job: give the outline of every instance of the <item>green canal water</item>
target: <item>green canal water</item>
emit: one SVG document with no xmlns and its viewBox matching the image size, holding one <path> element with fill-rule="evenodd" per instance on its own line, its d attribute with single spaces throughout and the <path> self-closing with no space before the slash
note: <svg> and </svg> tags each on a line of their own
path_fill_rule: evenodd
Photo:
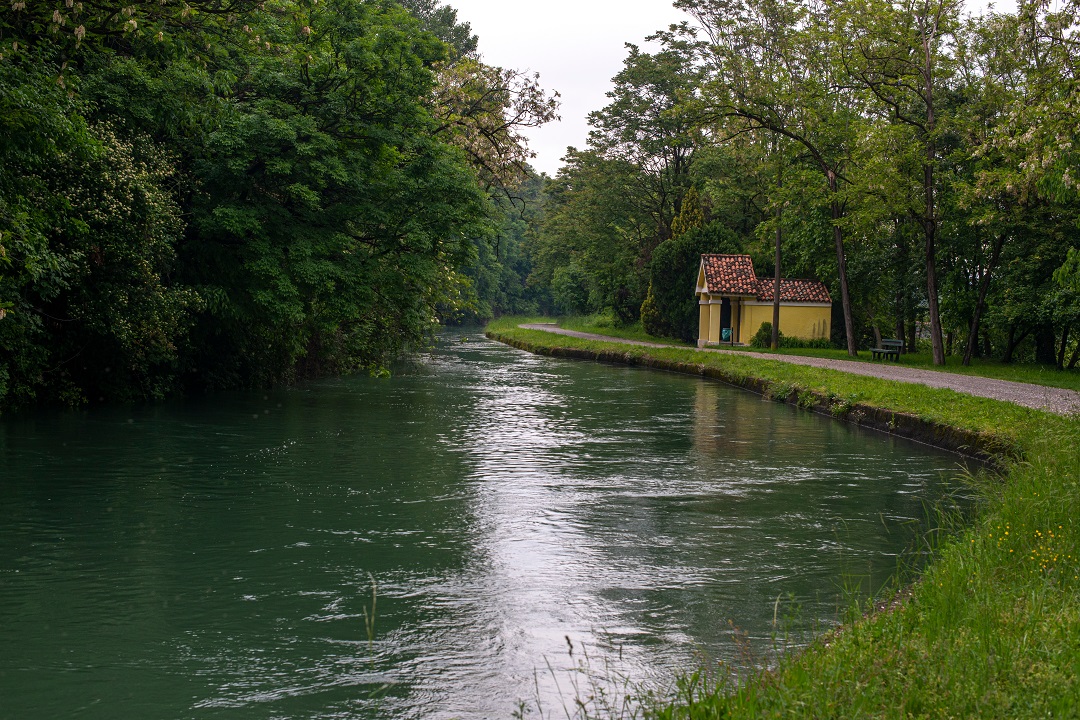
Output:
<svg viewBox="0 0 1080 720">
<path fill-rule="evenodd" d="M 0 420 L 0 718 L 509 718 L 520 701 L 558 717 L 593 680 L 616 694 L 623 685 L 665 688 L 677 672 L 721 662 L 738 667 L 768 658 L 780 626 L 794 646 L 835 623 L 843 585 L 884 583 L 960 458 L 839 423 L 700 378 L 534 356 L 473 336 L 461 343 L 457 333 L 391 379 L 352 377 L 267 393 L 235 394 L 148 407 L 37 414 Z"/>
</svg>

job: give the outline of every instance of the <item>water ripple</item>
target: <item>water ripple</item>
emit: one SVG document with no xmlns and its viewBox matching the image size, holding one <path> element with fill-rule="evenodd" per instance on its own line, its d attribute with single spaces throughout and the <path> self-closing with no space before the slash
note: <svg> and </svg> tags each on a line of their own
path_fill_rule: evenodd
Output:
<svg viewBox="0 0 1080 720">
<path fill-rule="evenodd" d="M 659 685 L 700 661 L 745 662 L 747 646 L 758 659 L 773 646 L 773 612 L 779 612 L 795 644 L 833 622 L 842 585 L 880 586 L 912 539 L 957 458 L 841 424 L 697 378 L 535 356 L 459 333 L 389 381 L 355 376 L 272 393 L 243 393 L 135 410 L 106 410 L 0 423 L 0 502 L 7 518 L 0 546 L 0 692 L 11 716 L 302 718 L 507 718 L 521 700 L 558 711 L 586 664 L 599 682 Z"/>
</svg>

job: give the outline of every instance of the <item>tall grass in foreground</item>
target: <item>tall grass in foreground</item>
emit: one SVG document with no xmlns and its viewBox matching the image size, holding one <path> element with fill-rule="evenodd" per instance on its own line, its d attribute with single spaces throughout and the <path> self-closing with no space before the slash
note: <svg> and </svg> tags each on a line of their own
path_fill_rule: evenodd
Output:
<svg viewBox="0 0 1080 720">
<path fill-rule="evenodd" d="M 688 667 L 672 700 L 643 704 L 641 716 L 660 719 L 769 717 L 994 718 L 1080 717 L 1080 417 L 1063 417 L 951 392 L 736 356 L 698 353 L 691 350 L 617 347 L 628 361 L 642 363 L 654 357 L 720 367 L 732 378 L 755 377 L 784 390 L 769 394 L 786 399 L 810 391 L 841 399 L 850 405 L 885 408 L 992 437 L 1021 459 L 1002 459 L 1002 476 L 977 478 L 973 485 L 979 508 L 966 526 L 940 538 L 932 560 L 906 594 L 877 598 L 879 611 L 864 603 L 840 630 L 823 636 L 806 650 L 784 656 L 775 667 L 758 671 L 734 686 Z M 542 347 L 603 348 L 605 344 L 516 329 L 516 323 L 507 321 L 491 329 L 498 334 Z"/>
</svg>

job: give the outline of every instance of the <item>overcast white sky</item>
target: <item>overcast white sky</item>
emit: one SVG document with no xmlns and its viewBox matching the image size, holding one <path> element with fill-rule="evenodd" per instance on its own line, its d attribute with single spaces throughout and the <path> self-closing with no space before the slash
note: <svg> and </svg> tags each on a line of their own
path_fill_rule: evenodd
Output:
<svg viewBox="0 0 1080 720">
<path fill-rule="evenodd" d="M 559 91 L 561 98 L 561 120 L 530 132 L 530 146 L 538 155 L 532 162 L 535 169 L 555 176 L 568 144 L 583 149 L 588 135 L 587 114 L 608 104 L 604 94 L 612 88 L 610 80 L 621 68 L 626 55 L 625 42 L 643 45 L 645 36 L 688 18 L 685 14 L 674 9 L 668 0 L 495 0 L 443 0 L 458 11 L 458 20 L 469 22 L 479 39 L 479 51 L 488 64 L 539 72 L 541 85 L 546 89 Z"/>
<path fill-rule="evenodd" d="M 529 132 L 530 146 L 537 156 L 532 162 L 535 170 L 555 176 L 568 145 L 585 148 L 588 133 L 587 114 L 608 105 L 605 93 L 612 89 L 611 78 L 619 71 L 626 56 L 625 43 L 644 44 L 644 38 L 656 31 L 687 19 L 686 15 L 671 6 L 670 0 L 518 0 L 442 0 L 458 10 L 458 21 L 468 21 L 479 38 L 479 50 L 487 64 L 539 72 L 542 87 L 561 93 L 561 120 Z M 996 0 L 997 8 L 1015 7 L 1013 0 Z M 968 0 L 968 7 L 985 7 L 987 0 Z"/>
</svg>

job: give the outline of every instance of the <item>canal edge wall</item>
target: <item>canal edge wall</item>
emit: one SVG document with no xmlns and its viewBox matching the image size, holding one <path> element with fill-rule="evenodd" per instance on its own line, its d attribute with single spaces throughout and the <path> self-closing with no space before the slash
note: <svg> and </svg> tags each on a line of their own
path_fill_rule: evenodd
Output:
<svg viewBox="0 0 1080 720">
<path fill-rule="evenodd" d="M 557 358 L 587 360 L 647 368 L 700 376 L 753 392 L 766 399 L 791 405 L 839 420 L 947 450 L 979 460 L 1001 472 L 1009 460 L 1022 458 L 1019 447 L 998 437 L 937 422 L 906 413 L 850 401 L 839 396 L 751 376 L 740 376 L 708 364 L 661 359 L 650 355 L 642 347 L 635 350 L 574 348 L 536 344 L 488 331 L 488 338 L 531 353 Z"/>
</svg>

